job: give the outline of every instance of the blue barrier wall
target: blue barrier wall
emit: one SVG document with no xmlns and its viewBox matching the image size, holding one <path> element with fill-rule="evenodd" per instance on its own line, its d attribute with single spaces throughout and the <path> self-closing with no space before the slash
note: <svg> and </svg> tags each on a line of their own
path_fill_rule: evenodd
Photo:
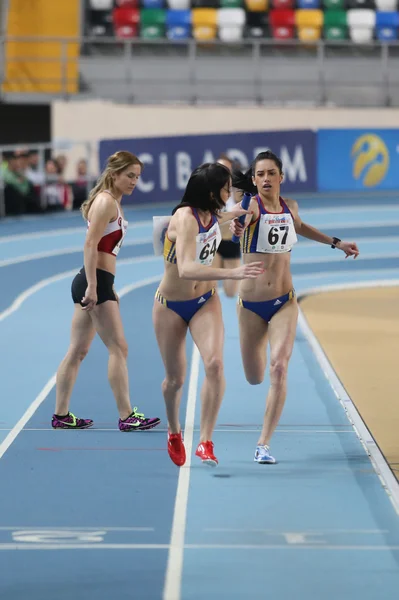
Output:
<svg viewBox="0 0 399 600">
<path fill-rule="evenodd" d="M 281 192 L 286 195 L 303 192 L 327 191 L 384 190 L 399 190 L 399 129 L 322 129 L 317 132 L 306 130 L 183 136 L 155 138 L 104 140 L 100 141 L 100 166 L 102 170 L 108 156 L 119 150 L 128 150 L 139 156 L 146 166 L 133 198 L 127 198 L 126 202 L 176 202 L 180 200 L 190 174 L 195 167 L 204 162 L 214 162 L 223 151 L 246 167 L 259 152 L 269 148 L 282 159 L 285 176 Z"/>
<path fill-rule="evenodd" d="M 132 198 L 126 199 L 135 203 L 168 201 L 177 203 L 181 198 L 191 171 L 202 162 L 214 162 L 223 151 L 232 158 L 236 159 L 244 166 L 248 166 L 258 153 L 269 148 L 281 157 L 284 166 L 285 180 L 282 186 L 282 193 L 287 194 L 294 192 L 307 192 L 316 191 L 316 133 L 309 130 L 294 131 L 200 135 L 153 138 L 106 140 L 100 141 L 100 166 L 102 170 L 108 156 L 119 150 L 127 150 L 138 156 L 145 166 L 140 182 Z"/>
<path fill-rule="evenodd" d="M 317 187 L 319 191 L 329 191 L 340 190 L 344 191 L 389 189 L 394 190 L 399 188 L 399 130 L 363 129 L 346 130 L 342 129 L 319 130 L 317 138 Z"/>
</svg>

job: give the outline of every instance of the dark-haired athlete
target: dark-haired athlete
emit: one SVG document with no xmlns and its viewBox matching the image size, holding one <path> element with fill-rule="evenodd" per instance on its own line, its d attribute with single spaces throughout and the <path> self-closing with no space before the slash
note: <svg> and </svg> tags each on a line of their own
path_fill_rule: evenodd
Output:
<svg viewBox="0 0 399 600">
<path fill-rule="evenodd" d="M 256 262 L 233 269 L 212 268 L 211 265 L 221 239 L 219 224 L 247 213 L 238 206 L 231 213 L 220 213 L 230 195 L 231 177 L 229 170 L 220 164 L 207 163 L 194 170 L 188 182 L 182 201 L 173 211 L 163 243 L 163 251 L 165 270 L 155 297 L 153 312 L 154 327 L 166 374 L 162 386 L 168 421 L 168 450 L 171 460 L 180 467 L 185 463 L 186 457 L 179 420 L 179 409 L 186 372 L 186 337 L 189 330 L 203 360 L 205 371 L 205 379 L 201 393 L 202 408 L 200 430 L 200 442 L 195 453 L 205 464 L 216 466 L 218 462 L 214 452 L 212 436 L 225 388 L 223 365 L 223 346 L 224 332 L 220 300 L 215 290 L 213 281 L 227 279 L 256 279 L 262 272 L 261 264 Z"/>
<path fill-rule="evenodd" d="M 241 240 L 244 264 L 248 265 L 261 260 L 264 267 L 264 274 L 251 281 L 244 281 L 240 283 L 238 307 L 241 353 L 247 381 L 254 386 L 263 382 L 266 366 L 266 346 L 270 343 L 270 382 L 262 431 L 256 448 L 254 460 L 259 463 L 276 463 L 275 458 L 270 453 L 269 443 L 282 413 L 286 397 L 287 368 L 294 344 L 298 311 L 290 268 L 290 252 L 297 240 L 297 234 L 341 250 L 348 256 L 358 257 L 359 251 L 356 243 L 342 241 L 335 237 L 331 237 L 302 222 L 299 216 L 297 201 L 280 197 L 280 185 L 283 179 L 282 162 L 274 153 L 269 151 L 258 154 L 251 168 L 244 174 L 236 171 L 233 176 L 233 187 L 254 194 L 249 207 L 251 215 L 247 216 L 245 230 L 236 220 L 230 226 L 232 233 L 242 236 Z"/>
</svg>

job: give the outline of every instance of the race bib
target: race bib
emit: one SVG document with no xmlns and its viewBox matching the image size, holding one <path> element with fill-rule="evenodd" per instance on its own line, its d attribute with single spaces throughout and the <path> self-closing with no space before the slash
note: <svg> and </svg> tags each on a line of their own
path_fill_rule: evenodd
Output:
<svg viewBox="0 0 399 600">
<path fill-rule="evenodd" d="M 221 234 L 218 222 L 216 222 L 209 231 L 201 233 L 196 236 L 196 262 L 209 267 L 212 263 L 215 256 L 221 240 Z"/>
<path fill-rule="evenodd" d="M 171 216 L 153 216 L 153 242 L 154 252 L 157 256 L 163 254 L 164 246 L 164 242 L 166 234 L 171 218 Z"/>
<path fill-rule="evenodd" d="M 128 225 L 128 221 L 124 220 L 120 215 L 118 218 L 118 224 L 121 228 L 122 233 L 122 237 L 118 243 L 114 248 L 112 252 L 115 256 L 117 256 L 122 246 L 123 241 L 126 234 Z"/>
<path fill-rule="evenodd" d="M 292 247 L 297 241 L 297 237 L 291 213 L 271 214 L 260 214 L 259 229 L 256 251 L 263 253 L 284 253 L 290 251 Z"/>
</svg>

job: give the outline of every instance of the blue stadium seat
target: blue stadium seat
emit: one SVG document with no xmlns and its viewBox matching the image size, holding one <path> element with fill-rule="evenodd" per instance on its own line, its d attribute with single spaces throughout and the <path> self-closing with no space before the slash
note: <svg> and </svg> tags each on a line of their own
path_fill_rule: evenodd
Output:
<svg viewBox="0 0 399 600">
<path fill-rule="evenodd" d="M 191 10 L 167 10 L 166 16 L 167 38 L 171 40 L 187 39 L 191 37 Z"/>
<path fill-rule="evenodd" d="M 388 12 L 376 11 L 376 27 L 399 28 L 399 12 Z"/>
<path fill-rule="evenodd" d="M 300 9 L 319 9 L 320 7 L 321 1 L 319 0 L 298 0 L 297 7 Z"/>
<path fill-rule="evenodd" d="M 398 28 L 389 27 L 385 27 L 384 26 L 380 27 L 376 27 L 376 36 L 379 41 L 384 41 L 389 42 L 394 41 L 398 39 Z"/>
<path fill-rule="evenodd" d="M 164 0 L 141 0 L 141 4 L 142 8 L 156 9 L 160 9 L 164 8 L 165 4 Z"/>
</svg>

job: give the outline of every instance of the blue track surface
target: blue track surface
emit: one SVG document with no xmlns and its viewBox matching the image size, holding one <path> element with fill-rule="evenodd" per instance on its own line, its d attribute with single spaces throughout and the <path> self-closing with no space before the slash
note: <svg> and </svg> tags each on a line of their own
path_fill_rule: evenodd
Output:
<svg viewBox="0 0 399 600">
<path fill-rule="evenodd" d="M 84 232 L 80 215 L 31 218 L 0 222 L 0 269 L 2 288 L 0 303 L 0 333 L 1 381 L 0 444 L 9 446 L 0 460 L 0 598 L 7 600 L 90 600 L 129 599 L 200 600 L 264 598 L 279 600 L 338 599 L 395 600 L 399 592 L 399 519 L 380 481 L 300 328 L 290 366 L 288 402 L 273 440 L 273 452 L 280 462 L 274 466 L 259 466 L 252 459 L 262 418 L 268 382 L 251 388 L 244 379 L 239 351 L 235 301 L 222 297 L 226 333 L 225 356 L 227 388 L 214 439 L 220 468 L 208 471 L 192 457 L 191 468 L 178 471 L 166 454 L 165 412 L 160 391 L 163 370 L 150 321 L 157 276 L 162 274 L 162 260 L 152 256 L 151 215 L 165 213 L 171 207 L 128 209 L 129 224 L 135 223 L 121 252 L 116 282 L 118 290 L 134 283 L 138 286 L 123 297 L 121 307 L 130 351 L 129 364 L 133 402 L 147 413 L 162 417 L 161 429 L 123 436 L 117 429 L 117 413 L 107 381 L 107 352 L 97 338 L 81 369 L 71 405 L 78 415 L 95 419 L 96 428 L 78 432 L 53 431 L 49 426 L 54 404 L 54 388 L 49 384 L 68 345 L 72 305 L 69 292 L 73 272 L 81 267 Z M 360 200 L 347 198 L 301 199 L 302 219 L 324 230 L 358 242 L 362 255 L 355 261 L 344 260 L 342 253 L 302 240 L 295 249 L 291 261 L 297 293 L 323 285 L 399 279 L 399 210 L 395 197 Z M 184 424 L 187 403 L 195 409 L 193 444 L 197 444 L 200 404 L 199 397 L 187 401 L 189 384 L 187 379 L 180 418 Z M 181 575 L 170 535 L 178 531 L 179 521 L 185 532 Z M 20 432 L 17 423 L 37 397 L 43 401 Z M 176 516 L 175 503 L 179 474 L 188 484 L 188 494 L 180 496 L 180 509 Z M 163 595 L 169 555 L 172 581 L 168 595 Z M 204 375 L 201 367 L 195 389 L 199 389 Z M 188 339 L 187 351 L 190 358 L 193 344 Z M 18 433 L 10 445 L 8 437 L 13 431 Z"/>
</svg>

